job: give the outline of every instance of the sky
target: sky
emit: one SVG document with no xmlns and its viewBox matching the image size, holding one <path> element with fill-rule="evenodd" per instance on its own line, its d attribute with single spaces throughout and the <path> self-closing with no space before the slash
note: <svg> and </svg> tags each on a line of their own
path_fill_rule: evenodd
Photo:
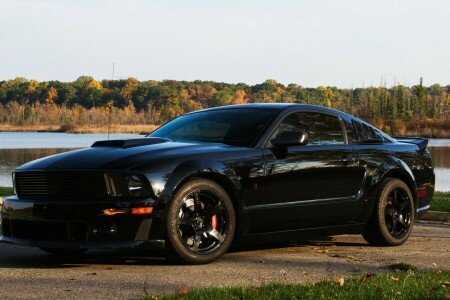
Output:
<svg viewBox="0 0 450 300">
<path fill-rule="evenodd" d="M 140 80 L 207 80 L 232 83 L 258 84 L 270 78 L 284 84 L 295 83 L 305 87 L 332 86 L 351 88 L 384 84 L 388 86 L 399 84 L 410 86 L 418 83 L 421 76 L 425 85 L 439 84 L 450 85 L 450 1 L 382 0 L 373 1 L 359 0 L 272 1 L 234 0 L 160 0 L 0 0 L 0 81 L 21 77 L 43 81 L 53 80 L 73 81 L 82 75 L 89 75 L 98 80 L 136 78 Z"/>
</svg>

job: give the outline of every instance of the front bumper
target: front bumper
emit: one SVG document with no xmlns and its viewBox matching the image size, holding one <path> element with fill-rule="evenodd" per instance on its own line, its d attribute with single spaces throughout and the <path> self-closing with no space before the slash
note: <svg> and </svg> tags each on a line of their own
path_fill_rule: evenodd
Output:
<svg viewBox="0 0 450 300">
<path fill-rule="evenodd" d="M 0 236 L 0 243 L 4 243 L 22 246 L 37 247 L 46 248 L 69 249 L 139 249 L 165 249 L 165 240 L 156 240 L 158 239 L 143 241 L 114 241 L 92 242 L 66 241 L 58 241 L 38 240 L 22 239 Z"/>
<path fill-rule="evenodd" d="M 135 201 L 119 202 L 105 201 L 36 201 L 19 199 L 15 197 L 10 197 L 3 200 L 1 207 L 0 224 L 0 242 L 18 245 L 53 248 L 82 249 L 97 249 L 164 248 L 163 231 L 161 224 L 161 214 L 156 211 L 148 215 L 141 215 L 121 214 L 108 216 L 103 213 L 104 209 L 144 206 L 150 206 L 154 204 L 154 200 L 150 199 Z"/>
</svg>

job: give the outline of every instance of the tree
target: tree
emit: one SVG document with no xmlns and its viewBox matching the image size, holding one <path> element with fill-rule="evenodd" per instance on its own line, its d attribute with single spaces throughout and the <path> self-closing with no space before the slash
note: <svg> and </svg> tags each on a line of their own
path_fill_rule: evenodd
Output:
<svg viewBox="0 0 450 300">
<path fill-rule="evenodd" d="M 327 107 L 332 107 L 333 105 L 334 100 L 337 98 L 337 94 L 330 88 L 329 87 L 319 86 L 317 89 L 320 94 L 322 98 L 323 103 L 321 104 Z"/>
<path fill-rule="evenodd" d="M 46 105 L 54 105 L 55 100 L 58 96 L 58 92 L 57 91 L 54 87 L 50 87 L 50 88 L 47 92 L 45 100 Z"/>
<path fill-rule="evenodd" d="M 127 106 L 131 104 L 133 100 L 133 96 L 136 91 L 137 91 L 139 83 L 137 79 L 133 77 L 129 77 L 131 78 L 128 78 L 125 85 L 122 89 L 120 93 L 120 94 L 123 98 Z"/>
<path fill-rule="evenodd" d="M 232 104 L 235 98 L 235 94 L 234 91 L 227 87 L 223 89 L 214 94 L 210 103 L 211 106 L 219 106 L 228 105 Z"/>
</svg>

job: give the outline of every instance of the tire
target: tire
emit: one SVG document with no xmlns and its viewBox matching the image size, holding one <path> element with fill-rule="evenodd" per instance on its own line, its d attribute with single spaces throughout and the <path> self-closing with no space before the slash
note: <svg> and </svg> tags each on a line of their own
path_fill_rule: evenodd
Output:
<svg viewBox="0 0 450 300">
<path fill-rule="evenodd" d="M 40 247 L 40 249 L 50 254 L 60 256 L 66 256 L 68 257 L 73 256 L 77 256 L 82 254 L 88 250 L 84 249 L 70 249 L 56 248 L 52 248 Z"/>
<path fill-rule="evenodd" d="M 236 220 L 234 207 L 229 196 L 221 186 L 214 182 L 204 179 L 196 179 L 187 183 L 175 194 L 174 198 L 169 207 L 166 223 L 167 234 L 166 239 L 167 255 L 168 259 L 177 263 L 188 264 L 205 264 L 216 260 L 222 256 L 228 249 L 233 239 L 236 226 Z"/>
<path fill-rule="evenodd" d="M 382 246 L 395 246 L 403 244 L 408 238 L 411 233 L 413 227 L 413 223 L 415 219 L 415 207 L 413 197 L 409 188 L 402 180 L 391 178 L 386 178 L 381 184 L 377 194 L 377 198 L 373 213 L 365 227 L 363 235 L 366 241 L 373 245 Z"/>
</svg>

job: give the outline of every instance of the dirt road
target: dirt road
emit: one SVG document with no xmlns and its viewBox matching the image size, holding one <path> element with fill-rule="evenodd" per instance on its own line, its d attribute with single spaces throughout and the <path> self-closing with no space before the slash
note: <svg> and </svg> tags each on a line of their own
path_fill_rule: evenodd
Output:
<svg viewBox="0 0 450 300">
<path fill-rule="evenodd" d="M 277 247 L 256 247 L 226 254 L 222 259 L 210 265 L 194 266 L 180 266 L 167 264 L 165 260 L 157 257 L 148 257 L 138 253 L 101 251 L 91 251 L 78 258 L 62 259 L 49 255 L 37 249 L 0 244 L 0 299 L 134 299 L 143 296 L 145 292 L 152 294 L 177 290 L 182 287 L 218 286 L 231 285 L 257 285 L 268 281 L 295 282 L 309 282 L 355 274 L 388 272 L 388 265 L 395 262 L 403 262 L 413 264 L 421 270 L 450 270 L 450 224 L 416 224 L 411 237 L 403 246 L 383 248 L 369 246 L 359 235 L 343 235 L 305 243 L 287 244 Z"/>
</svg>

